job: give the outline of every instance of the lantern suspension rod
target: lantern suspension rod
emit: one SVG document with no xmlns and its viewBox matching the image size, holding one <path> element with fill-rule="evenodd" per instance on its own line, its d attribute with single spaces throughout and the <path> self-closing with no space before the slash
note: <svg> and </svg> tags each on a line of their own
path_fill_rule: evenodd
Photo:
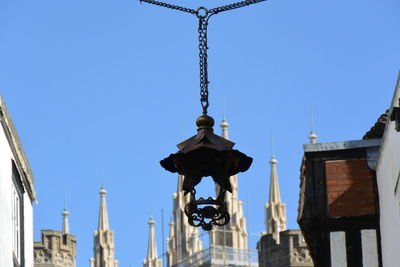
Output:
<svg viewBox="0 0 400 267">
<path fill-rule="evenodd" d="M 200 102 L 203 109 L 203 115 L 207 114 L 207 110 L 209 106 L 208 94 L 208 86 L 209 82 L 208 77 L 208 57 L 207 53 L 208 49 L 207 42 L 207 31 L 208 21 L 211 16 L 222 12 L 231 10 L 257 3 L 262 2 L 267 0 L 247 0 L 234 3 L 222 6 L 216 8 L 208 9 L 204 7 L 199 7 L 195 10 L 193 9 L 162 2 L 154 0 L 140 0 L 140 2 L 145 2 L 151 4 L 192 14 L 198 18 L 199 22 L 198 28 L 199 54 L 200 78 Z"/>
</svg>

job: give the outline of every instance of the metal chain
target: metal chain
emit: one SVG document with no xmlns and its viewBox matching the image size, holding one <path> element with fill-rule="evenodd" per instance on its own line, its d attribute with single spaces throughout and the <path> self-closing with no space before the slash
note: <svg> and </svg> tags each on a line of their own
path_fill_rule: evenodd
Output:
<svg viewBox="0 0 400 267">
<path fill-rule="evenodd" d="M 209 11 L 210 14 L 217 14 L 221 12 L 239 8 L 253 4 L 265 1 L 268 1 L 266 0 L 247 0 L 239 2 L 231 4 L 211 9 Z"/>
<path fill-rule="evenodd" d="M 138 0 L 141 2 L 145 2 L 151 4 L 176 10 L 186 12 L 192 14 L 196 14 L 196 11 L 192 9 L 175 5 L 172 5 L 167 3 L 161 2 L 154 0 Z"/>
<path fill-rule="evenodd" d="M 198 49 L 199 47 L 200 83 L 200 100 L 203 110 L 203 114 L 207 114 L 207 110 L 209 105 L 208 94 L 208 83 L 209 85 L 208 76 L 208 67 L 207 58 L 208 60 L 207 52 L 208 48 L 207 43 L 207 31 L 208 21 L 211 16 L 222 12 L 239 8 L 253 4 L 265 1 L 267 0 L 247 0 L 226 5 L 215 8 L 209 10 L 203 7 L 200 7 L 196 10 L 184 7 L 173 5 L 167 3 L 161 2 L 154 0 L 140 0 L 140 2 L 144 2 L 180 11 L 196 15 L 199 21 L 198 31 L 199 35 L 198 39 L 199 43 Z"/>
<path fill-rule="evenodd" d="M 199 54 L 200 76 L 200 101 L 203 109 L 203 113 L 206 114 L 209 105 L 208 96 L 208 60 L 207 62 L 208 57 L 207 52 L 208 48 L 207 43 L 207 34 L 208 18 L 199 17 L 199 24 L 198 31 L 199 35 L 198 39 L 199 43 L 198 47 L 199 49 Z"/>
</svg>

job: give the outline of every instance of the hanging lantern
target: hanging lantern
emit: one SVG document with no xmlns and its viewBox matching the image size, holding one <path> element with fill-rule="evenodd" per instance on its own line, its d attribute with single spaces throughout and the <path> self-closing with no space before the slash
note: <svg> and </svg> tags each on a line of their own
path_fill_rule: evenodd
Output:
<svg viewBox="0 0 400 267">
<path fill-rule="evenodd" d="M 226 191 L 232 192 L 232 187 L 229 178 L 237 173 L 247 171 L 253 160 L 241 152 L 233 149 L 234 143 L 219 136 L 214 134 L 213 129 L 214 122 L 213 118 L 207 115 L 207 110 L 209 105 L 208 96 L 208 60 L 207 52 L 208 48 L 207 39 L 207 32 L 208 22 L 211 16 L 223 12 L 265 1 L 266 0 L 247 0 L 210 9 L 204 7 L 200 7 L 196 10 L 153 0 L 140 0 L 140 1 L 192 14 L 196 16 L 199 22 L 198 28 L 200 79 L 200 100 L 203 110 L 203 114 L 197 119 L 196 124 L 198 128 L 196 135 L 179 144 L 178 145 L 179 151 L 160 161 L 161 166 L 167 170 L 174 173 L 178 173 L 184 176 L 182 188 L 185 194 L 190 194 L 190 201 L 185 207 L 185 214 L 187 215 L 190 225 L 198 227 L 200 226 L 205 230 L 209 231 L 216 225 L 220 226 L 225 225 L 229 222 L 230 218 L 225 200 L 225 195 Z M 195 186 L 201 182 L 202 178 L 211 176 L 215 183 L 219 185 L 219 192 L 217 198 L 210 197 L 206 199 L 202 198 L 196 199 L 196 193 Z"/>
<path fill-rule="evenodd" d="M 215 224 L 221 226 L 228 223 L 230 219 L 225 200 L 225 195 L 226 191 L 232 192 L 232 187 L 230 181 L 230 177 L 238 173 L 247 171 L 253 160 L 241 152 L 233 149 L 234 143 L 219 136 L 213 133 L 213 128 L 214 122 L 213 118 L 203 113 L 197 120 L 198 133 L 194 136 L 181 143 L 178 145 L 179 151 L 162 160 L 160 163 L 162 167 L 171 172 L 184 175 L 182 189 L 185 195 L 191 193 L 190 201 L 185 208 L 185 213 L 189 220 L 190 225 L 195 226 L 200 226 L 205 230 L 211 230 Z M 196 193 L 195 186 L 201 182 L 202 178 L 211 176 L 215 183 L 219 185 L 219 192 L 216 200 L 210 197 L 206 199 L 202 198 L 196 199 Z"/>
</svg>

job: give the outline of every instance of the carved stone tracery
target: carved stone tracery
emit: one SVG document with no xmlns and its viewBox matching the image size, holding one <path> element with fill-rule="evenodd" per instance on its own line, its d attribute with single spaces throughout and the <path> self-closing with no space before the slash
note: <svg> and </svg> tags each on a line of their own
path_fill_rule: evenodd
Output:
<svg viewBox="0 0 400 267">
<path fill-rule="evenodd" d="M 68 234 L 64 234 L 58 231 L 48 230 L 42 230 L 42 242 L 34 242 L 34 267 L 75 267 L 76 240 L 75 236 Z"/>
</svg>

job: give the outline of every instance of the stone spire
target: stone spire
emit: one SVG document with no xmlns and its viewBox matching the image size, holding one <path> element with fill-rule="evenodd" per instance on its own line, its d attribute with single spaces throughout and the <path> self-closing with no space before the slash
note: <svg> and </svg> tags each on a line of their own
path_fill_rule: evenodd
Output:
<svg viewBox="0 0 400 267">
<path fill-rule="evenodd" d="M 191 200 L 189 194 L 185 195 L 182 190 L 182 185 L 184 176 L 178 175 L 177 192 L 173 194 L 173 221 L 169 223 L 170 228 L 169 235 L 167 239 L 167 266 L 170 267 L 179 263 L 186 262 L 181 266 L 191 266 L 190 263 L 197 261 L 196 255 L 201 257 L 201 253 L 197 253 L 203 250 L 202 242 L 199 238 L 199 232 L 198 228 L 190 226 L 184 212 L 185 205 Z"/>
<path fill-rule="evenodd" d="M 272 234 L 273 239 L 275 240 L 278 245 L 280 242 L 280 232 L 286 230 L 286 209 L 285 204 L 282 203 L 280 193 L 277 172 L 276 166 L 277 162 L 276 158 L 273 156 L 270 161 L 271 169 L 270 179 L 269 200 L 265 205 L 266 215 L 265 222 L 266 226 L 267 234 Z"/>
<path fill-rule="evenodd" d="M 317 143 L 317 139 L 318 137 L 312 129 L 309 136 L 310 142 L 312 144 L 313 144 Z"/>
<path fill-rule="evenodd" d="M 94 232 L 94 257 L 90 259 L 90 267 L 118 267 L 118 261 L 114 257 L 114 232 L 110 230 L 109 225 L 106 202 L 106 196 L 107 191 L 102 187 L 100 191 L 100 206 L 99 211 L 98 230 Z"/>
<path fill-rule="evenodd" d="M 106 190 L 102 187 L 99 193 L 100 195 L 100 206 L 99 210 L 98 229 L 100 231 L 104 231 L 109 230 L 109 226 L 107 209 L 106 200 Z"/>
<path fill-rule="evenodd" d="M 148 247 L 147 257 L 144 261 L 143 266 L 146 267 L 162 267 L 162 260 L 158 259 L 158 255 L 156 242 L 155 231 L 155 221 L 150 216 L 150 220 L 148 222 L 149 226 Z"/>
<path fill-rule="evenodd" d="M 226 119 L 225 120 L 225 116 L 222 121 L 220 126 L 222 131 L 222 137 L 228 140 L 229 140 L 228 129 L 229 125 Z"/>
<path fill-rule="evenodd" d="M 69 213 L 65 207 L 62 213 L 61 213 L 63 217 L 62 232 L 62 234 L 68 234 L 70 233 L 69 226 L 69 221 L 68 219 Z"/>
<path fill-rule="evenodd" d="M 246 226 L 246 220 L 243 214 L 243 202 L 238 200 L 238 177 L 239 176 L 235 175 L 230 177 L 232 188 L 232 193 L 226 192 L 225 199 L 228 207 L 228 211 L 230 215 L 230 222 L 226 225 L 222 227 L 216 227 L 215 230 L 210 232 L 210 245 L 215 247 L 216 246 L 220 246 L 227 247 L 235 249 L 248 249 L 248 236 Z M 224 118 L 221 123 L 222 136 L 229 141 L 228 129 L 229 125 L 226 119 Z M 216 186 L 216 191 L 219 192 L 218 186 Z"/>
</svg>

